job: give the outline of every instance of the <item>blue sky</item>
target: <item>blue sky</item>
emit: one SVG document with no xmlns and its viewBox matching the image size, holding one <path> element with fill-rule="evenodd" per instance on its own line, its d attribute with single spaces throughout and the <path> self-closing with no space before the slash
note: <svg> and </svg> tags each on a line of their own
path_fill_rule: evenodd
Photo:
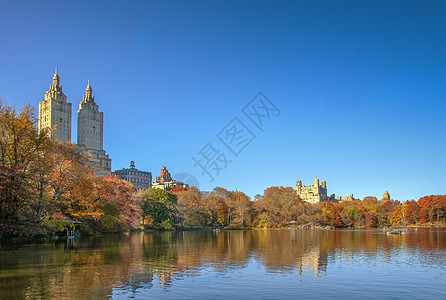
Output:
<svg viewBox="0 0 446 300">
<path fill-rule="evenodd" d="M 270 186 L 295 186 L 296 179 L 301 179 L 304 185 L 311 185 L 315 176 L 327 181 L 328 192 L 345 196 L 351 193 L 359 199 L 369 195 L 379 197 L 388 189 L 393 199 L 406 200 L 433 194 L 445 194 L 446 178 L 445 171 L 446 51 L 445 1 L 125 1 L 1 1 L 0 8 L 0 98 L 7 104 L 22 108 L 27 102 L 37 108 L 51 82 L 54 68 L 58 67 L 64 92 L 73 106 L 72 141 L 76 142 L 76 111 L 90 79 L 96 102 L 104 113 L 104 148 L 112 159 L 112 169 L 126 168 L 133 159 L 137 168 L 149 171 L 156 177 L 163 165 L 173 174 L 190 174 L 198 180 L 201 189 L 209 190 L 216 186 L 243 191 L 252 197 Z M 256 136 L 236 157 L 217 136 L 235 116 Z M 281 111 L 264 120 L 261 132 L 241 111 L 260 91 Z M 215 169 L 213 182 L 193 161 L 209 142 L 230 161 L 217 177 Z"/>
</svg>

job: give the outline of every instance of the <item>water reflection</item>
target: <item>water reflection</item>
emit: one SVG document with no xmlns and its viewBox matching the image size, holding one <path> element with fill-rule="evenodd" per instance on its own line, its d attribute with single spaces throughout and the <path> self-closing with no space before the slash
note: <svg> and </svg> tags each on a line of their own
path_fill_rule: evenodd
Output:
<svg viewBox="0 0 446 300">
<path fill-rule="evenodd" d="M 36 245 L 4 246 L 0 249 L 0 299 L 71 298 L 106 298 L 112 295 L 137 295 L 140 290 L 157 289 L 168 291 L 175 288 L 176 282 L 209 272 L 223 276 L 237 272 L 245 274 L 250 267 L 256 268 L 265 274 L 294 274 L 299 278 L 327 278 L 335 266 L 346 268 L 361 264 L 372 267 L 379 265 L 396 265 L 404 263 L 405 267 L 415 264 L 445 270 L 446 231 L 442 229 L 423 229 L 416 231 L 408 231 L 405 235 L 390 236 L 379 230 L 344 230 L 298 231 L 294 230 L 276 231 L 222 231 L 217 233 L 208 231 L 188 232 L 165 232 L 141 233 L 91 238 L 73 241 L 66 241 Z"/>
</svg>

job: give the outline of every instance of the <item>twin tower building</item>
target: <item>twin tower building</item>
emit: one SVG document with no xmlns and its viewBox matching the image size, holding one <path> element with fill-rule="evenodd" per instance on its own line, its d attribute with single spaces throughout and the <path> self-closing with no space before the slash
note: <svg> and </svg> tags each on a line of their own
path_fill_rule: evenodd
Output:
<svg viewBox="0 0 446 300">
<path fill-rule="evenodd" d="M 111 170 L 111 160 L 103 149 L 103 113 L 99 111 L 99 107 L 95 102 L 90 81 L 88 81 L 85 94 L 82 101 L 80 102 L 77 114 L 77 145 L 82 149 L 92 154 L 89 158 L 90 168 L 94 170 L 96 175 L 101 176 L 110 174 Z M 56 68 L 52 83 L 49 90 L 45 94 L 44 100 L 39 103 L 39 118 L 38 127 L 39 131 L 44 128 L 52 128 L 51 134 L 51 138 L 62 142 L 71 141 L 71 118 L 72 104 L 67 102 L 67 98 L 62 91 L 62 87 L 58 73 Z"/>
</svg>

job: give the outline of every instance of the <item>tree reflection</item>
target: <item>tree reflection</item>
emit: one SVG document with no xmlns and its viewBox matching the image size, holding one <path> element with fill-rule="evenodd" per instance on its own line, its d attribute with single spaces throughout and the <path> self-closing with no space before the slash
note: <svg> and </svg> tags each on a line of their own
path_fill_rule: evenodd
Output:
<svg viewBox="0 0 446 300">
<path fill-rule="evenodd" d="M 295 274 L 299 277 L 312 276 L 312 277 L 329 276 L 331 267 L 336 263 L 356 263 L 359 259 L 368 260 L 380 259 L 389 262 L 397 256 L 411 255 L 423 265 L 445 265 L 443 254 L 446 247 L 446 232 L 441 229 L 423 229 L 416 231 L 407 231 L 404 235 L 392 236 L 387 235 L 381 230 L 311 230 L 223 231 L 219 232 L 205 231 L 165 232 L 136 233 L 124 235 L 114 235 L 80 240 L 68 245 L 60 244 L 23 245 L 0 249 L 0 299 L 41 298 L 105 298 L 117 292 L 136 294 L 140 291 L 154 288 L 169 289 L 179 280 L 192 276 L 199 276 L 204 270 L 228 275 L 244 268 L 253 263 L 259 264 L 269 273 Z"/>
</svg>

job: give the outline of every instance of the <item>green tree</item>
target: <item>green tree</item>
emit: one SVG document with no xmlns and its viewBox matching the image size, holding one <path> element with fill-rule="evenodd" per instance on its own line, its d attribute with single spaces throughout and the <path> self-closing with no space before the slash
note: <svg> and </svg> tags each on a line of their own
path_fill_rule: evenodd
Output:
<svg viewBox="0 0 446 300">
<path fill-rule="evenodd" d="M 146 220 L 148 221 L 147 225 L 152 228 L 167 229 L 171 229 L 175 222 L 175 217 L 177 212 L 176 208 L 177 200 L 177 196 L 172 193 L 168 191 L 157 189 L 147 189 L 141 193 L 142 199 L 141 207 L 142 209 L 142 219 L 144 225 Z"/>
</svg>

